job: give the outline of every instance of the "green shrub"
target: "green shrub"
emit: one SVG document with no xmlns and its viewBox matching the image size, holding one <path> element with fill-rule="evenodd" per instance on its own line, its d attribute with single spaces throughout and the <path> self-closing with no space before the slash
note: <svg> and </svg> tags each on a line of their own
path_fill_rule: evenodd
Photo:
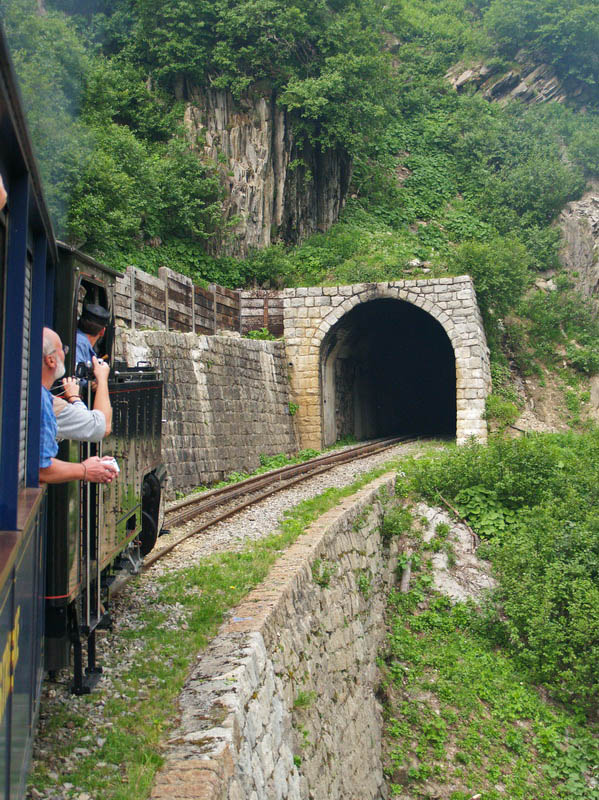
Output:
<svg viewBox="0 0 599 800">
<path fill-rule="evenodd" d="M 413 523 L 413 517 L 409 510 L 402 505 L 386 506 L 382 524 L 382 533 L 384 541 L 388 541 L 395 536 L 400 536 L 410 531 Z"/>
<path fill-rule="evenodd" d="M 407 465 L 404 483 L 434 501 L 439 493 L 454 503 L 476 532 L 487 539 L 485 554 L 491 561 L 500 585 L 481 625 L 489 637 L 510 648 L 529 670 L 533 680 L 543 683 L 561 701 L 575 703 L 589 713 L 599 707 L 599 515 L 596 510 L 599 499 L 599 431 L 583 434 L 533 435 L 517 440 L 492 440 L 488 447 L 475 444 Z"/>
<path fill-rule="evenodd" d="M 528 282 L 528 258 L 524 245 L 512 238 L 497 237 L 489 242 L 467 242 L 459 246 L 449 259 L 449 267 L 456 274 L 469 274 L 473 279 L 479 304 L 483 313 L 487 318 L 491 315 L 496 318 L 505 316 L 516 304 Z"/>
<path fill-rule="evenodd" d="M 492 393 L 486 399 L 485 419 L 493 424 L 497 430 L 502 431 L 506 428 L 514 424 L 519 415 L 519 411 L 518 407 L 515 403 L 496 394 Z"/>
<path fill-rule="evenodd" d="M 265 327 L 255 330 L 251 330 L 246 333 L 244 337 L 255 340 L 274 340 L 277 338 Z"/>
</svg>

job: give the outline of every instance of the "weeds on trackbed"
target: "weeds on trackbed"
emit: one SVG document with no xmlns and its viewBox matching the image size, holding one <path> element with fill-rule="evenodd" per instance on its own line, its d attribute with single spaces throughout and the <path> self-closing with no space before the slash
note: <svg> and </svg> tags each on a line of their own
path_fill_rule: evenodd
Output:
<svg viewBox="0 0 599 800">
<path fill-rule="evenodd" d="M 357 444 L 355 437 L 351 435 L 339 440 L 321 452 L 311 448 L 300 450 L 294 456 L 281 453 L 273 455 L 260 454 L 259 459 L 261 465 L 251 472 L 239 471 L 234 471 L 230 473 L 222 480 L 210 485 L 200 485 L 195 488 L 192 493 L 199 493 L 214 489 L 218 489 L 285 466 L 302 463 L 317 457 L 325 452 L 351 446 Z M 175 491 L 175 499 L 183 499 L 187 494 L 182 491 Z"/>
</svg>

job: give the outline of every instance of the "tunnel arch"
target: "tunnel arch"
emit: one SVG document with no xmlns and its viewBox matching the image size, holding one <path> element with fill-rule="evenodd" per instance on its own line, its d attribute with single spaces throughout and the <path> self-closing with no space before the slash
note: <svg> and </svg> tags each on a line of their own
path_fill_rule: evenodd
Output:
<svg viewBox="0 0 599 800">
<path fill-rule="evenodd" d="M 349 435 L 362 439 L 399 434 L 456 435 L 456 361 L 453 346 L 443 325 L 428 312 L 402 299 L 379 296 L 356 304 L 330 326 L 320 343 L 320 393 L 322 404 L 322 439 L 325 447 Z"/>
<path fill-rule="evenodd" d="M 491 389 L 489 352 L 472 279 L 467 275 L 449 277 L 356 284 L 345 286 L 302 287 L 283 290 L 284 333 L 292 395 L 296 410 L 296 425 L 300 446 L 319 449 L 330 439 L 330 412 L 325 415 L 324 408 L 331 402 L 330 387 L 326 370 L 330 368 L 327 336 L 331 330 L 342 331 L 344 326 L 334 327 L 352 310 L 371 301 L 387 299 L 404 302 L 421 310 L 434 319 L 444 331 L 451 345 L 455 361 L 455 431 L 457 444 L 463 444 L 472 437 L 482 442 L 487 441 L 487 427 L 485 417 L 485 399 Z M 324 375 L 322 358 L 325 352 Z"/>
</svg>

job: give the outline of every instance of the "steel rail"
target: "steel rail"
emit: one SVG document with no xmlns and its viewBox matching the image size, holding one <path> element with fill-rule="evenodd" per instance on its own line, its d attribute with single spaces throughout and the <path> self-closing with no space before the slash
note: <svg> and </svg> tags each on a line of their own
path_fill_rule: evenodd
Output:
<svg viewBox="0 0 599 800">
<path fill-rule="evenodd" d="M 352 447 L 339 452 L 316 457 L 305 462 L 285 466 L 218 489 L 210 490 L 199 495 L 188 497 L 171 505 L 166 511 L 164 524 L 166 528 L 177 527 L 192 519 L 199 514 L 212 509 L 228 501 L 270 485 L 275 480 L 282 480 L 314 471 L 320 465 L 341 463 L 376 453 L 380 450 L 406 440 L 407 436 L 402 436 L 374 440 L 365 444 Z"/>
<path fill-rule="evenodd" d="M 217 515 L 194 526 L 177 539 L 144 559 L 143 570 L 147 569 L 184 541 L 229 517 L 279 491 L 345 463 L 367 457 L 398 444 L 416 441 L 422 437 L 398 436 L 371 441 L 366 444 L 348 448 L 340 452 L 315 458 L 301 464 L 289 465 L 211 492 L 209 497 L 203 495 L 199 498 L 187 498 L 173 505 L 168 511 L 168 524 L 175 527 L 191 520 L 217 507 L 245 495 L 246 499 Z"/>
</svg>

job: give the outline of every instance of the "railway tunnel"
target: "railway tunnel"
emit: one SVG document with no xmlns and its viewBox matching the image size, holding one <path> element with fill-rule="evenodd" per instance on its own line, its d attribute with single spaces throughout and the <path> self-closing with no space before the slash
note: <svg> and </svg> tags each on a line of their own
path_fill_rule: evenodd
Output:
<svg viewBox="0 0 599 800">
<path fill-rule="evenodd" d="M 433 316 L 414 305 L 399 299 L 381 298 L 357 305 L 342 317 L 326 334 L 320 347 L 320 371 L 324 444 L 329 445 L 349 435 L 362 439 L 399 434 L 456 435 L 456 362 L 452 345 L 443 327 Z"/>
</svg>

